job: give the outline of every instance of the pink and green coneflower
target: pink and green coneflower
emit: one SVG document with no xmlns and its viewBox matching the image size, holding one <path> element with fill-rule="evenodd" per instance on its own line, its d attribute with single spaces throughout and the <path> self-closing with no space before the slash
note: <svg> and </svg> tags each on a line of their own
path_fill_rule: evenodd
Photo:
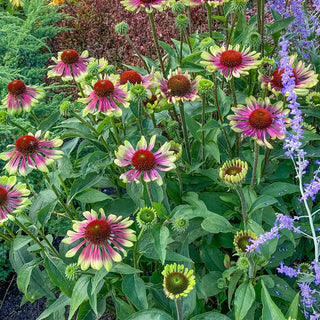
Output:
<svg viewBox="0 0 320 320">
<path fill-rule="evenodd" d="M 164 5 L 167 1 L 163 0 L 123 0 L 121 2 L 125 8 L 126 10 L 133 11 L 137 10 L 138 13 L 142 8 L 144 8 L 148 11 L 153 10 L 151 9 L 156 9 L 162 12 Z"/>
<path fill-rule="evenodd" d="M 318 82 L 318 77 L 316 73 L 312 70 L 310 65 L 306 67 L 304 63 L 300 61 L 295 65 L 296 56 L 290 56 L 289 64 L 292 68 L 293 73 L 293 77 L 295 82 L 294 92 L 298 95 L 307 95 L 310 91 L 307 89 L 314 87 Z M 283 89 L 282 76 L 284 73 L 284 69 L 277 68 L 270 76 L 265 76 L 267 75 L 260 74 L 259 79 L 262 89 L 266 88 L 273 92 L 274 94 L 278 95 L 282 93 Z"/>
<path fill-rule="evenodd" d="M 120 175 L 120 177 L 125 183 L 134 181 L 139 183 L 140 176 L 146 182 L 157 181 L 158 185 L 162 185 L 162 178 L 158 171 L 168 171 L 175 168 L 174 162 L 176 158 L 173 151 L 169 151 L 171 147 L 171 144 L 167 142 L 162 145 L 156 152 L 151 152 L 155 144 L 156 136 L 152 136 L 148 147 L 147 141 L 143 135 L 134 149 L 130 142 L 126 141 L 118 149 L 115 153 L 116 159 L 114 160 L 115 164 L 121 167 L 132 166 L 134 168 Z"/>
<path fill-rule="evenodd" d="M 62 151 L 52 149 L 61 146 L 63 142 L 61 139 L 56 139 L 48 140 L 49 136 L 49 132 L 46 132 L 43 138 L 40 138 L 41 134 L 41 131 L 37 131 L 35 135 L 29 133 L 18 138 L 14 145 L 8 145 L 8 147 L 12 147 L 15 149 L 0 154 L 0 159 L 7 161 L 10 160 L 4 167 L 10 175 L 15 175 L 18 170 L 21 175 L 27 175 L 27 167 L 37 169 L 43 172 L 48 172 L 47 166 L 53 163 L 55 159 L 60 159 L 62 156 Z"/>
<path fill-rule="evenodd" d="M 152 70 L 150 74 L 144 76 L 133 70 L 129 70 L 122 73 L 120 77 L 120 85 L 127 85 L 128 81 L 131 85 L 139 84 L 143 85 L 145 88 L 148 95 L 148 96 L 153 94 L 152 93 L 150 89 L 154 87 L 155 83 L 151 80 L 154 78 L 154 71 Z"/>
<path fill-rule="evenodd" d="M 26 188 L 26 184 L 16 183 L 16 177 L 14 176 L 8 177 L 3 175 L 0 179 L 0 223 L 8 219 L 8 215 L 14 213 L 18 213 L 22 211 L 22 209 L 31 203 L 27 197 L 31 192 Z"/>
<path fill-rule="evenodd" d="M 119 251 L 126 255 L 126 250 L 122 247 L 132 247 L 133 243 L 136 239 L 135 232 L 128 227 L 134 222 L 128 218 L 123 219 L 112 214 L 106 217 L 103 209 L 100 209 L 100 219 L 94 210 L 83 212 L 83 216 L 87 219 L 82 221 L 74 221 L 73 228 L 74 231 L 68 231 L 67 234 L 69 236 L 62 241 L 68 244 L 71 244 L 79 240 L 82 241 L 66 253 L 66 257 L 73 257 L 83 245 L 84 246 L 78 259 L 78 265 L 80 265 L 82 270 L 87 270 L 91 265 L 91 268 L 98 270 L 104 267 L 109 271 L 112 269 L 112 261 L 119 262 L 123 259 L 119 252 Z"/>
<path fill-rule="evenodd" d="M 70 49 L 58 53 L 58 57 L 57 59 L 53 57 L 52 60 L 57 64 L 53 66 L 49 66 L 50 70 L 48 72 L 48 77 L 52 77 L 59 76 L 61 77 L 63 81 L 69 81 L 73 79 L 80 80 L 87 72 L 87 63 L 89 63 L 92 58 L 88 58 L 88 52 L 84 51 L 80 56 L 76 50 Z"/>
<path fill-rule="evenodd" d="M 260 60 L 258 60 L 260 53 L 256 53 L 255 51 L 248 52 L 251 50 L 248 48 L 240 50 L 240 46 L 238 45 L 234 46 L 236 47 L 229 46 L 227 50 L 224 46 L 220 47 L 216 45 L 209 48 L 209 52 L 202 52 L 201 57 L 204 60 L 200 63 L 204 64 L 209 72 L 214 72 L 220 70 L 223 76 L 228 80 L 234 77 L 238 78 L 243 75 L 248 75 L 248 71 L 256 68 L 260 64 Z"/>
<path fill-rule="evenodd" d="M 156 77 L 160 84 L 159 92 L 163 97 L 167 99 L 168 102 L 172 104 L 176 104 L 180 102 L 193 101 L 199 99 L 197 88 L 197 85 L 199 80 L 197 77 L 195 80 L 191 81 L 187 72 L 183 74 L 180 68 L 175 71 L 170 70 L 170 72 L 167 81 L 160 73 L 156 73 Z"/>
<path fill-rule="evenodd" d="M 87 96 L 86 98 L 81 98 L 78 100 L 88 105 L 83 111 L 83 116 L 85 116 L 89 113 L 96 114 L 100 112 L 109 116 L 114 116 L 118 117 L 122 115 L 122 111 L 119 105 L 123 105 L 125 108 L 129 107 L 128 97 L 128 93 L 122 89 L 119 82 L 115 78 L 108 77 L 108 78 L 92 82 L 93 89 L 90 87 L 86 86 L 84 91 Z"/>
<path fill-rule="evenodd" d="M 26 86 L 24 82 L 20 80 L 13 80 L 8 84 L 7 89 L 8 93 L 6 97 L 2 101 L 3 105 L 7 108 L 8 113 L 12 114 L 12 115 L 21 113 L 22 111 L 26 112 L 30 112 L 33 106 L 34 106 L 38 103 L 38 99 L 44 95 L 44 91 L 38 88 Z"/>
<path fill-rule="evenodd" d="M 272 105 L 269 99 L 261 100 L 257 101 L 254 97 L 246 98 L 246 105 L 238 105 L 237 107 L 233 107 L 232 110 L 235 114 L 227 117 L 230 121 L 230 125 L 233 130 L 241 133 L 245 137 L 252 137 L 261 146 L 265 146 L 272 149 L 272 146 L 268 140 L 269 136 L 272 139 L 284 139 L 285 134 L 283 130 L 282 124 L 286 124 L 290 121 L 286 117 L 290 111 L 287 109 L 283 110 L 283 103 L 279 102 Z"/>
</svg>

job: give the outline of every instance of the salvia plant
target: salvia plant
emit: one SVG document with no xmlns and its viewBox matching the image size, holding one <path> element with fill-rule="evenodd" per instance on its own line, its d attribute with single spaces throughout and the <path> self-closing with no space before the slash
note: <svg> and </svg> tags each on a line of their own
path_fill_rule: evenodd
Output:
<svg viewBox="0 0 320 320">
<path fill-rule="evenodd" d="M 127 41 L 138 64 L 125 61 L 121 70 L 109 62 L 107 57 L 93 57 L 88 50 L 80 50 L 77 44 L 53 54 L 46 64 L 39 52 L 44 49 L 43 42 L 60 30 L 52 25 L 59 19 L 59 0 L 49 3 L 25 0 L 2 2 L 0 40 L 4 45 L 0 49 L 2 102 L 0 120 L 6 146 L 1 149 L 0 206 L 2 265 L 9 261 L 17 275 L 17 286 L 24 295 L 23 300 L 33 302 L 45 296 L 46 308 L 37 319 L 103 319 L 200 320 L 320 320 L 320 268 L 319 259 L 320 227 L 318 195 L 320 184 L 319 120 L 320 116 L 319 65 L 320 1 L 174 0 L 122 0 L 123 9 L 148 18 L 149 26 L 140 25 L 141 33 L 149 29 L 154 42 L 153 55 L 145 56 L 131 38 L 129 20 L 115 25 L 114 32 Z M 176 17 L 171 27 L 179 37 L 167 43 L 161 40 L 154 17 L 162 11 L 169 11 Z M 207 23 L 204 29 L 192 33 L 191 11 L 200 6 L 207 12 Z M 45 68 L 47 76 L 43 84 L 35 73 Z"/>
</svg>

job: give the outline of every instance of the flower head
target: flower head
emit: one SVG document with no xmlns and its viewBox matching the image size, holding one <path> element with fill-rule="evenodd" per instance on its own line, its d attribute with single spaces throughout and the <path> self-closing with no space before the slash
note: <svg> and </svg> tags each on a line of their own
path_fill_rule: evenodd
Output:
<svg viewBox="0 0 320 320">
<path fill-rule="evenodd" d="M 85 86 L 84 92 L 86 93 L 87 97 L 78 99 L 81 102 L 88 104 L 83 111 L 83 116 L 85 116 L 89 113 L 96 114 L 100 112 L 109 116 L 114 116 L 118 117 L 121 116 L 122 112 L 121 108 L 117 105 L 122 105 L 126 108 L 129 107 L 128 98 L 128 93 L 122 89 L 118 81 L 111 77 L 106 77 L 108 78 L 92 82 L 93 91 L 91 87 Z"/>
<path fill-rule="evenodd" d="M 185 4 L 189 6 L 197 6 L 202 4 L 203 3 L 207 3 L 211 6 L 215 8 L 219 6 L 221 6 L 230 1 L 228 0 L 184 0 Z"/>
<path fill-rule="evenodd" d="M 22 111 L 26 112 L 30 112 L 32 107 L 38 103 L 38 99 L 44 95 L 44 91 L 38 88 L 26 86 L 24 82 L 20 80 L 13 80 L 8 84 L 7 89 L 8 93 L 6 97 L 1 101 L 7 109 L 8 113 L 12 114 L 12 115 L 21 113 Z"/>
<path fill-rule="evenodd" d="M 182 297 L 187 297 L 188 293 L 192 291 L 195 285 L 195 277 L 193 274 L 193 270 L 189 270 L 182 265 L 177 265 L 175 262 L 174 264 L 166 265 L 161 273 L 164 277 L 163 284 L 164 291 L 167 297 L 173 300 L 178 299 Z"/>
<path fill-rule="evenodd" d="M 55 139 L 47 141 L 50 132 L 46 132 L 43 138 L 40 138 L 41 134 L 41 131 L 37 131 L 35 135 L 31 133 L 22 136 L 17 139 L 14 145 L 8 145 L 8 147 L 13 147 L 14 149 L 10 151 L 6 152 L 0 154 L 0 159 L 5 160 L 10 160 L 4 167 L 8 172 L 10 174 L 15 175 L 19 167 L 19 173 L 22 175 L 27 175 L 27 167 L 39 170 L 43 172 L 48 172 L 47 166 L 53 163 L 55 159 L 60 159 L 62 156 L 62 151 L 51 149 L 53 148 L 61 146 L 63 142 L 61 139 Z"/>
<path fill-rule="evenodd" d="M 307 103 L 313 108 L 319 108 L 320 106 L 320 92 L 311 92 L 311 93 L 307 95 L 306 100 Z"/>
<path fill-rule="evenodd" d="M 192 81 L 190 80 L 187 71 L 184 75 L 179 67 L 175 72 L 170 71 L 169 76 L 167 80 L 159 74 L 156 75 L 156 77 L 160 83 L 160 88 L 159 90 L 161 95 L 167 99 L 170 104 L 176 104 L 180 101 L 185 102 L 190 100 L 193 101 L 199 98 L 197 94 L 197 88 L 198 78 Z"/>
<path fill-rule="evenodd" d="M 317 74 L 312 70 L 310 65 L 306 67 L 304 63 L 300 61 L 295 65 L 296 56 L 290 56 L 288 64 L 292 69 L 295 85 L 293 91 L 298 95 L 308 95 L 308 89 L 313 87 L 318 83 Z M 262 88 L 266 88 L 273 92 L 273 93 L 277 95 L 284 92 L 282 92 L 284 88 L 283 81 L 283 77 L 285 74 L 285 69 L 278 68 L 269 76 L 260 74 L 259 79 Z"/>
<path fill-rule="evenodd" d="M 200 43 L 200 48 L 203 50 L 207 50 L 216 43 L 214 41 L 211 37 L 207 37 L 203 39 Z"/>
<path fill-rule="evenodd" d="M 189 224 L 189 219 L 185 217 L 181 216 L 177 216 L 179 217 L 176 217 L 171 221 L 173 230 L 179 233 L 182 233 L 188 228 Z"/>
<path fill-rule="evenodd" d="M 78 81 L 87 73 L 87 63 L 92 60 L 88 57 L 88 52 L 84 51 L 80 56 L 76 50 L 70 49 L 58 53 L 58 57 L 57 59 L 53 57 L 52 59 L 57 65 L 49 66 L 50 70 L 48 72 L 48 77 L 62 76 L 61 77 L 63 81 L 69 81 L 73 79 L 73 78 Z"/>
<path fill-rule="evenodd" d="M 221 168 L 220 167 L 219 174 L 220 178 L 228 183 L 232 184 L 236 184 L 241 182 L 246 177 L 248 169 L 248 163 L 239 159 L 235 160 L 236 159 L 231 159 L 233 160 L 226 161 Z"/>
<path fill-rule="evenodd" d="M 23 7 L 24 6 L 24 2 L 21 0 L 10 0 L 10 2 L 11 2 L 13 6 L 19 7 Z"/>
<path fill-rule="evenodd" d="M 173 141 L 172 139 L 169 143 L 170 143 L 170 147 L 169 151 L 172 151 L 175 157 L 176 157 L 176 161 L 177 161 L 181 158 L 182 154 L 182 145 Z"/>
<path fill-rule="evenodd" d="M 80 269 L 76 263 L 68 264 L 65 270 L 65 277 L 70 281 L 72 281 L 77 280 L 80 274 Z"/>
<path fill-rule="evenodd" d="M 258 239 L 257 237 L 252 231 L 248 230 L 249 231 L 241 231 L 236 233 L 233 244 L 234 244 L 236 249 L 238 253 L 246 254 L 247 252 L 247 246 L 251 244 L 252 242 L 252 240 L 256 240 Z"/>
<path fill-rule="evenodd" d="M 197 88 L 200 95 L 207 96 L 211 94 L 212 94 L 214 85 L 212 81 L 207 79 L 201 79 L 198 83 L 198 84 Z"/>
<path fill-rule="evenodd" d="M 257 101 L 254 97 L 250 97 L 246 99 L 246 106 L 242 105 L 238 105 L 237 108 L 233 107 L 232 110 L 235 114 L 233 115 L 229 115 L 230 125 L 233 130 L 237 132 L 242 132 L 242 136 L 249 136 L 256 140 L 259 145 L 268 147 L 272 149 L 272 145 L 267 141 L 269 135 L 271 139 L 284 139 L 285 134 L 281 123 L 285 124 L 289 122 L 289 119 L 284 117 L 289 113 L 288 109 L 283 110 L 283 105 L 281 101 L 273 105 L 271 104 L 269 99 L 261 100 Z"/>
<path fill-rule="evenodd" d="M 142 136 L 136 147 L 136 151 L 133 147 L 130 142 L 126 141 L 118 149 L 115 153 L 116 157 L 114 161 L 117 166 L 124 167 L 130 165 L 134 167 L 134 168 L 122 174 L 120 177 L 124 182 L 138 182 L 142 174 L 143 180 L 147 182 L 156 181 L 160 185 L 162 185 L 162 179 L 158 171 L 168 171 L 176 167 L 173 162 L 177 159 L 176 158 L 173 153 L 173 151 L 169 151 L 170 147 L 170 143 L 167 142 L 162 145 L 158 151 L 154 152 L 151 151 L 155 144 L 156 137 L 155 135 L 151 138 L 149 146 L 144 136 Z"/>
<path fill-rule="evenodd" d="M 153 8 L 158 10 L 161 11 L 162 11 L 166 2 L 165 0 L 123 0 L 121 2 L 125 8 L 127 10 L 131 11 L 135 11 L 135 9 L 138 13 L 141 9 L 141 8 L 145 8 L 147 12 L 148 12 L 152 11 Z"/>
<path fill-rule="evenodd" d="M 103 267 L 110 272 L 112 265 L 112 261 L 119 262 L 123 259 L 122 258 L 118 251 L 121 251 L 125 256 L 127 251 L 122 247 L 131 247 L 136 239 L 134 231 L 128 228 L 133 222 L 133 221 L 128 218 L 123 219 L 112 214 L 106 217 L 103 209 L 100 209 L 100 219 L 94 210 L 83 212 L 83 216 L 87 219 L 82 221 L 74 221 L 73 230 L 67 232 L 68 237 L 62 241 L 68 244 L 71 244 L 78 240 L 82 240 L 80 243 L 66 253 L 66 257 L 73 257 L 82 246 L 85 245 L 78 259 L 78 265 L 80 265 L 82 270 L 87 270 L 90 266 L 94 269 L 98 270 Z"/>
<path fill-rule="evenodd" d="M 236 264 L 237 268 L 244 271 L 248 271 L 249 267 L 249 260 L 244 256 L 240 256 L 238 259 Z"/>
<path fill-rule="evenodd" d="M 22 209 L 31 203 L 27 197 L 31 192 L 26 188 L 26 184 L 16 183 L 16 177 L 14 176 L 8 177 L 3 175 L 0 179 L 0 222 L 7 220 L 9 214 L 21 212 Z"/>
<path fill-rule="evenodd" d="M 156 210 L 151 207 L 146 207 L 140 209 L 137 215 L 137 222 L 140 228 L 147 228 L 154 224 L 154 221 L 155 223 L 157 217 L 157 213 Z"/>
<path fill-rule="evenodd" d="M 253 51 L 249 53 L 249 48 L 239 51 L 240 47 L 238 44 L 234 48 L 230 45 L 227 50 L 224 46 L 220 47 L 216 45 L 209 48 L 209 52 L 202 52 L 201 57 L 204 60 L 200 62 L 205 65 L 208 71 L 212 72 L 220 70 L 223 75 L 226 79 L 231 79 L 233 76 L 238 78 L 242 75 L 248 75 L 248 70 L 255 69 L 260 64 L 260 60 L 256 60 L 259 58 L 260 54 Z"/>
<path fill-rule="evenodd" d="M 123 21 L 119 23 L 115 26 L 115 32 L 119 35 L 126 35 L 129 28 L 129 25 L 124 21 Z"/>
</svg>

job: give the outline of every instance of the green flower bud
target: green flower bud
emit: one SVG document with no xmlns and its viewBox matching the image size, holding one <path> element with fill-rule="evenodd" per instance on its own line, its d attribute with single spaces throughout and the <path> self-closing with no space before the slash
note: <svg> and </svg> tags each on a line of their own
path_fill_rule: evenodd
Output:
<svg viewBox="0 0 320 320">
<path fill-rule="evenodd" d="M 88 64 L 88 65 L 87 69 L 88 73 L 97 73 L 99 68 L 99 65 L 97 60 L 96 59 L 92 61 Z"/>
<path fill-rule="evenodd" d="M 109 74 L 114 74 L 116 71 L 116 69 L 114 65 L 108 65 L 105 70 L 106 73 Z"/>
<path fill-rule="evenodd" d="M 177 1 L 179 2 L 175 2 L 172 6 L 171 9 L 173 14 L 182 14 L 185 10 L 186 7 L 185 6 L 181 1 Z"/>
<path fill-rule="evenodd" d="M 169 151 L 173 151 L 174 153 L 175 158 L 176 156 L 176 161 L 177 161 L 181 158 L 182 154 L 182 148 L 181 144 L 177 143 L 172 140 L 170 142 L 170 147 Z"/>
<path fill-rule="evenodd" d="M 146 207 L 139 210 L 137 217 L 137 222 L 140 228 L 147 228 L 154 224 L 155 220 L 156 222 L 157 215 L 156 210 L 150 207 Z"/>
<path fill-rule="evenodd" d="M 141 84 L 136 84 L 132 86 L 131 85 L 130 92 L 130 98 L 135 102 L 140 102 L 144 101 L 147 97 L 147 95 L 146 88 Z"/>
<path fill-rule="evenodd" d="M 181 216 L 175 218 L 171 221 L 173 230 L 174 230 L 179 233 L 183 233 L 187 228 L 189 224 L 189 219 L 185 217 Z"/>
<path fill-rule="evenodd" d="M 207 79 L 201 79 L 198 83 L 197 87 L 199 94 L 203 96 L 207 96 L 211 94 L 212 94 L 213 86 L 214 86 L 213 82 Z"/>
<path fill-rule="evenodd" d="M 227 282 L 225 278 L 219 278 L 217 281 L 217 286 L 219 289 L 223 289 L 227 287 Z"/>
<path fill-rule="evenodd" d="M 208 49 L 215 44 L 214 40 L 210 37 L 207 37 L 203 39 L 200 43 L 200 47 L 202 50 L 206 50 Z"/>
<path fill-rule="evenodd" d="M 60 111 L 61 115 L 66 116 L 67 116 L 69 111 L 70 111 L 70 107 L 71 105 L 70 101 L 64 101 L 60 106 Z"/>
<path fill-rule="evenodd" d="M 249 36 L 248 42 L 249 42 L 250 47 L 252 47 L 254 49 L 258 48 L 260 46 L 261 42 L 261 36 L 260 34 L 256 32 L 252 32 Z"/>
<path fill-rule="evenodd" d="M 78 279 L 80 275 L 80 270 L 79 266 L 75 263 L 72 263 L 67 266 L 65 270 L 65 277 L 70 281 L 74 281 Z"/>
<path fill-rule="evenodd" d="M 125 22 L 123 21 L 121 22 L 115 26 L 115 32 L 119 35 L 126 35 L 127 32 L 129 28 L 129 25 Z"/>
<path fill-rule="evenodd" d="M 237 264 L 237 268 L 244 271 L 248 271 L 249 267 L 249 262 L 247 258 L 248 257 L 242 256 L 240 256 L 238 260 L 236 266 Z"/>
<path fill-rule="evenodd" d="M 231 261 L 230 256 L 226 254 L 224 258 L 224 264 L 225 268 L 229 269 L 231 266 Z"/>
<path fill-rule="evenodd" d="M 7 111 L 3 110 L 0 110 L 0 122 L 1 124 L 7 122 L 8 118 L 8 114 Z"/>
<path fill-rule="evenodd" d="M 240 12 L 244 12 L 244 11 L 246 7 L 246 3 L 247 5 L 248 0 L 233 0 L 231 4 L 231 10 Z"/>
<path fill-rule="evenodd" d="M 181 14 L 176 17 L 175 22 L 176 27 L 180 29 L 180 30 L 184 30 L 185 28 L 189 26 L 189 21 L 188 17 L 183 14 Z"/>
</svg>

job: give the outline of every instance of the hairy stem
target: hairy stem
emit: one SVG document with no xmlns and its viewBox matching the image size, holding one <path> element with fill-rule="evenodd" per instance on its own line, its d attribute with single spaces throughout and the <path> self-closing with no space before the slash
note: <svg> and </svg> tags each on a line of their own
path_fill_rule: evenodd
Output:
<svg viewBox="0 0 320 320">
<path fill-rule="evenodd" d="M 255 182 L 256 178 L 256 174 L 258 161 L 259 153 L 259 146 L 255 140 L 254 142 L 254 163 L 252 172 L 251 185 L 251 189 L 255 188 L 254 187 Z"/>
<path fill-rule="evenodd" d="M 190 147 L 188 136 L 186 121 L 185 116 L 184 109 L 184 105 L 181 101 L 179 104 L 179 106 L 181 119 L 182 125 L 183 133 L 185 144 L 187 155 L 188 161 L 191 166 L 192 161 Z"/>
</svg>

